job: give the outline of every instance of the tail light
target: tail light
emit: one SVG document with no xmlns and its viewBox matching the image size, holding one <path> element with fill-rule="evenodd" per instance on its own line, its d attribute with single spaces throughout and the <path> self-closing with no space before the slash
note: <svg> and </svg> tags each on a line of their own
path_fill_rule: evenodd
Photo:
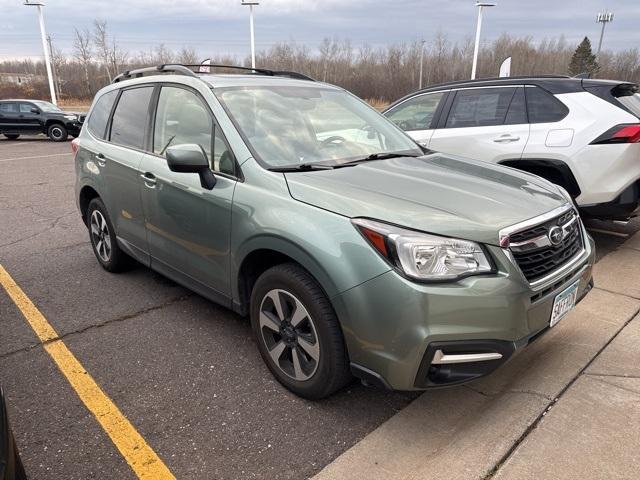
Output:
<svg viewBox="0 0 640 480">
<path fill-rule="evenodd" d="M 76 138 L 72 140 L 71 145 L 72 152 L 74 155 L 77 154 L 79 147 L 79 140 L 80 139 Z"/>
<path fill-rule="evenodd" d="M 640 143 L 640 124 L 620 124 L 610 129 L 590 143 L 593 144 L 606 144 L 629 143 Z"/>
</svg>

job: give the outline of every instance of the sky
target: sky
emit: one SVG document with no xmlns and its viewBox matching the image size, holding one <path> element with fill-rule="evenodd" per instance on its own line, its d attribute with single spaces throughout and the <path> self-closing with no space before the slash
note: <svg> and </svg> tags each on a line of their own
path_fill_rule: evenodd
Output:
<svg viewBox="0 0 640 480">
<path fill-rule="evenodd" d="M 266 49 L 279 42 L 294 42 L 315 51 L 324 37 L 349 39 L 355 47 L 366 44 L 376 47 L 425 39 L 428 43 L 440 29 L 453 41 L 461 41 L 474 36 L 477 12 L 474 0 L 263 0 L 255 10 L 256 49 Z M 122 47 L 133 53 L 149 49 L 162 43 L 175 51 L 184 46 L 191 46 L 204 56 L 229 54 L 241 57 L 249 54 L 248 7 L 242 6 L 240 0 L 106 0 L 44 0 L 47 33 L 51 35 L 57 48 L 68 54 L 72 52 L 73 27 L 90 27 L 95 18 L 107 21 L 109 29 Z M 481 43 L 489 43 L 505 32 L 515 36 L 531 36 L 535 41 L 564 35 L 569 42 L 578 42 L 587 34 L 596 48 L 601 26 L 595 22 L 596 13 L 603 11 L 614 11 L 614 21 L 607 25 L 603 48 L 617 51 L 640 46 L 640 0 L 494 0 L 499 5 L 485 10 Z M 0 60 L 43 56 L 37 20 L 36 8 L 23 6 L 23 0 L 0 0 Z"/>
</svg>

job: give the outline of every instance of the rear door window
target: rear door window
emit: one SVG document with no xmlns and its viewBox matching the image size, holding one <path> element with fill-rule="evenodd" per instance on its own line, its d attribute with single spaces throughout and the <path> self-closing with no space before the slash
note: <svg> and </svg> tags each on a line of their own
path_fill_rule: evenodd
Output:
<svg viewBox="0 0 640 480">
<path fill-rule="evenodd" d="M 426 130 L 432 128 L 432 122 L 437 109 L 446 92 L 434 92 L 436 93 L 423 94 L 409 99 L 398 105 L 385 114 L 385 116 L 403 130 L 408 131 Z"/>
<path fill-rule="evenodd" d="M 150 100 L 153 90 L 152 86 L 146 87 L 139 87 L 128 89 L 123 91 L 120 97 L 113 116 L 110 135 L 110 141 L 117 144 L 142 150 L 145 142 L 145 132 L 147 124 Z"/>
<path fill-rule="evenodd" d="M 504 125 L 508 110 L 517 88 L 478 88 L 458 91 L 455 97 L 448 117 L 444 128 L 452 128 L 475 127 L 499 125 Z"/>
<path fill-rule="evenodd" d="M 113 90 L 102 95 L 96 102 L 87 123 L 87 127 L 92 134 L 100 139 L 104 139 L 108 120 L 114 103 L 117 97 L 118 90 Z"/>
<path fill-rule="evenodd" d="M 528 113 L 529 123 L 548 123 L 560 121 L 568 114 L 568 108 L 551 94 L 538 87 L 527 87 L 525 90 Z"/>
<path fill-rule="evenodd" d="M 18 109 L 17 108 L 17 104 L 13 103 L 4 103 L 0 104 L 0 113 L 17 113 Z"/>
</svg>

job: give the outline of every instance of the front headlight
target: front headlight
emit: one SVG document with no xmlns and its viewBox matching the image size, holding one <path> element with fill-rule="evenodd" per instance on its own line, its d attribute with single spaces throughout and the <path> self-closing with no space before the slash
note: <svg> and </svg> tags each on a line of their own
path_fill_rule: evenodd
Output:
<svg viewBox="0 0 640 480">
<path fill-rule="evenodd" d="M 470 241 L 445 237 L 413 231 L 387 224 L 366 219 L 356 218 L 351 221 L 374 248 L 395 267 L 400 269 L 407 276 L 417 280 L 430 281 L 455 280 L 466 276 L 493 272 L 493 267 L 480 245 Z"/>
<path fill-rule="evenodd" d="M 64 115 L 64 118 L 68 120 L 73 121 L 77 120 L 79 118 L 75 115 Z"/>
</svg>

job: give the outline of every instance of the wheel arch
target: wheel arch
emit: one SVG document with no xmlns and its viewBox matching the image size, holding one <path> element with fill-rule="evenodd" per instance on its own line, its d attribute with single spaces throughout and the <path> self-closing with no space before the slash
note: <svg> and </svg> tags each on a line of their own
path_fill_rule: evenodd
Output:
<svg viewBox="0 0 640 480">
<path fill-rule="evenodd" d="M 97 190 L 93 186 L 89 185 L 84 185 L 80 190 L 78 197 L 78 205 L 83 221 L 86 226 L 86 215 L 89 204 L 94 198 L 101 198 Z"/>
<path fill-rule="evenodd" d="M 581 193 L 579 185 L 570 167 L 564 161 L 556 159 L 511 159 L 498 162 L 501 165 L 511 167 L 520 170 L 539 176 L 555 184 L 562 185 L 573 198 L 578 197 Z"/>
<path fill-rule="evenodd" d="M 64 122 L 58 119 L 47 119 L 45 123 L 45 128 L 48 130 L 51 125 L 57 124 L 61 126 L 66 128 Z"/>
<path fill-rule="evenodd" d="M 331 297 L 337 293 L 337 287 L 326 270 L 322 266 L 310 253 L 286 239 L 274 236 L 261 236 L 251 240 L 241 247 L 237 256 L 238 260 L 232 274 L 232 289 L 234 310 L 241 315 L 247 315 L 249 311 L 249 305 L 251 293 L 257 279 L 263 272 L 276 265 L 289 262 L 296 263 L 310 274 L 318 283 L 331 303 Z"/>
</svg>

